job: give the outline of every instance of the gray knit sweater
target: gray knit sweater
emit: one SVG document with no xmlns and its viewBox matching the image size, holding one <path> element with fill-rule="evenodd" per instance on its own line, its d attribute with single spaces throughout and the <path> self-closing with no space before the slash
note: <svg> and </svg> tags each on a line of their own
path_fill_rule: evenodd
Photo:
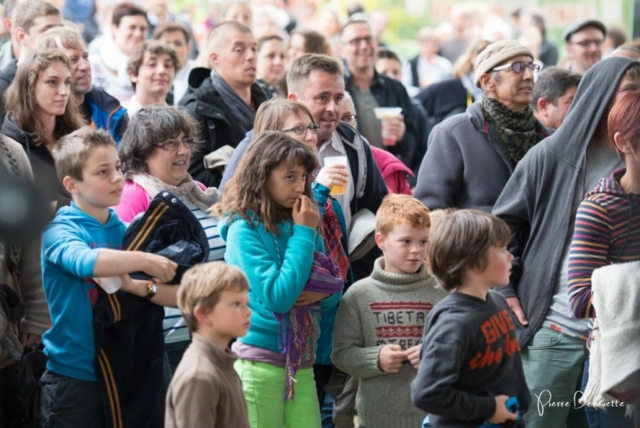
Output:
<svg viewBox="0 0 640 428">
<path fill-rule="evenodd" d="M 38 238 L 20 247 L 20 262 L 18 268 L 20 277 L 19 284 L 15 284 L 8 270 L 7 260 L 10 255 L 11 248 L 0 239 L 0 283 L 4 283 L 18 289 L 25 308 L 25 313 L 21 323 L 21 332 L 41 336 L 51 325 L 49 311 L 42 284 L 42 279 L 40 257 L 40 239 Z M 12 174 L 17 170 L 20 179 L 33 180 L 32 170 L 26 154 L 20 144 L 5 136 L 0 136 L 0 162 L 4 163 Z"/>
<path fill-rule="evenodd" d="M 397 344 L 407 349 L 421 343 L 424 324 L 428 313 L 448 292 L 436 287 L 437 279 L 428 273 L 424 264 L 415 274 L 395 274 L 384 271 L 384 258 L 378 258 L 371 276 L 352 285 L 341 301 L 335 324 L 332 360 L 338 368 L 361 380 L 357 398 L 357 410 L 361 425 L 367 428 L 415 428 L 420 426 L 427 414 L 411 405 L 410 384 L 417 372 L 407 361 L 398 374 L 387 374 L 378 368 L 378 355 L 382 346 L 389 344 Z"/>
</svg>

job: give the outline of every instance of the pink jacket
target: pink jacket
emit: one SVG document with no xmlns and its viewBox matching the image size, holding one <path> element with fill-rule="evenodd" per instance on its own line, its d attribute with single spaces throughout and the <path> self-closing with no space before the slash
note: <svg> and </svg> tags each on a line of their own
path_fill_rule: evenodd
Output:
<svg viewBox="0 0 640 428">
<path fill-rule="evenodd" d="M 412 192 L 409 184 L 407 180 L 407 174 L 413 177 L 414 176 L 413 172 L 396 157 L 388 151 L 372 146 L 370 146 L 374 159 L 380 170 L 390 193 L 403 194 L 411 196 Z"/>
<path fill-rule="evenodd" d="M 120 203 L 116 206 L 112 207 L 123 222 L 128 223 L 132 221 L 139 213 L 146 211 L 150 204 L 151 199 L 147 191 L 137 184 L 132 181 L 126 180 L 124 186 Z M 202 184 L 198 182 L 197 184 L 204 190 L 207 188 Z"/>
</svg>

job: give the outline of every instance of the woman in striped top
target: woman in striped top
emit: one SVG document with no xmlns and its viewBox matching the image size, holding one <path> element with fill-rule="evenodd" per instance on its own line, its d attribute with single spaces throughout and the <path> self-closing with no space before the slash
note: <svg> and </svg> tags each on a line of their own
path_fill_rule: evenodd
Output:
<svg viewBox="0 0 640 428">
<path fill-rule="evenodd" d="M 209 256 L 208 261 L 223 260 L 226 246 L 218 231 L 218 221 L 207 214 L 208 208 L 218 200 L 219 193 L 216 188 L 207 188 L 199 182 L 193 180 L 188 171 L 192 151 L 196 148 L 198 141 L 199 125 L 183 108 L 170 106 L 152 106 L 140 110 L 131 120 L 119 147 L 119 153 L 125 177 L 125 183 L 120 204 L 114 208 L 122 221 L 129 222 L 138 215 L 146 211 L 151 200 L 155 195 L 164 190 L 170 191 L 188 207 L 202 226 L 208 239 L 209 247 Z M 177 308 L 165 308 L 164 330 L 165 334 L 165 345 L 169 358 L 169 362 L 173 372 L 190 341 L 189 331 Z"/>
<path fill-rule="evenodd" d="M 594 270 L 606 265 L 640 260 L 640 154 L 637 149 L 640 138 L 640 92 L 631 92 L 624 95 L 613 107 L 608 119 L 608 132 L 618 154 L 625 161 L 625 167 L 613 172 L 609 178 L 602 178 L 596 188 L 585 196 L 577 211 L 574 232 L 570 250 L 568 272 L 568 289 L 570 306 L 576 318 L 590 318 L 589 328 L 591 332 L 588 344 L 590 346 L 595 323 L 596 313 L 592 303 L 593 298 L 591 278 Z M 631 419 L 624 417 L 624 407 L 611 407 L 603 411 L 587 406 L 586 411 L 590 426 L 632 427 L 633 423 Z M 589 362 L 587 361 L 584 372 L 582 390 L 587 385 L 589 373 Z"/>
</svg>

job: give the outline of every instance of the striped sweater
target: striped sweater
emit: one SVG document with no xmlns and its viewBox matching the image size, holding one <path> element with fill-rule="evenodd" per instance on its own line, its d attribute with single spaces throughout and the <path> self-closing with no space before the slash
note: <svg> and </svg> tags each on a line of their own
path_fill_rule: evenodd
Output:
<svg viewBox="0 0 640 428">
<path fill-rule="evenodd" d="M 640 260 L 640 195 L 626 193 L 619 183 L 626 170 L 623 168 L 613 172 L 610 178 L 603 178 L 595 189 L 587 194 L 577 210 L 575 228 L 569 254 L 568 283 L 569 300 L 575 318 L 595 318 L 596 314 L 592 302 L 592 285 L 591 278 L 594 270 L 605 265 Z M 590 328 L 594 327 L 591 321 Z"/>
</svg>

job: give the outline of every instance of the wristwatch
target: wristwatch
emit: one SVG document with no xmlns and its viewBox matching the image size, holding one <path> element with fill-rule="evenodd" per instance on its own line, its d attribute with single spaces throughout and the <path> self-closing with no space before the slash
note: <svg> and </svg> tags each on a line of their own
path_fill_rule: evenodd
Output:
<svg viewBox="0 0 640 428">
<path fill-rule="evenodd" d="M 147 285 L 147 292 L 146 299 L 151 300 L 158 292 L 159 288 L 157 284 L 153 281 L 149 281 Z"/>
</svg>

